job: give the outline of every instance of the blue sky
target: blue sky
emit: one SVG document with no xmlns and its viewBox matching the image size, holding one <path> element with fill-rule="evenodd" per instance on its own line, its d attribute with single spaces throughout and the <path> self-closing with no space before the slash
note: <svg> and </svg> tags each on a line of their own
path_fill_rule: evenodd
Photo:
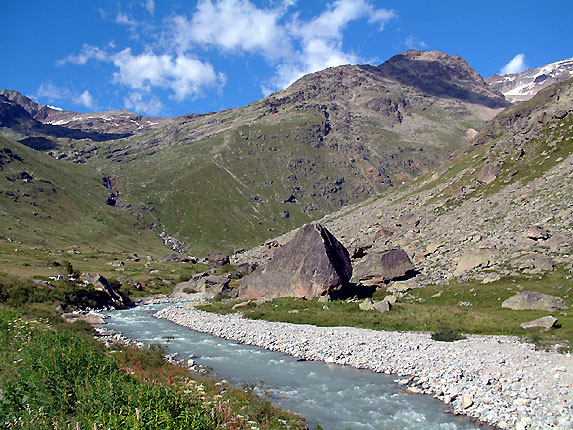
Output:
<svg viewBox="0 0 573 430">
<path fill-rule="evenodd" d="M 441 51 L 463 57 L 482 76 L 537 67 L 573 56 L 572 0 L 522 1 L 459 0 L 453 1 L 408 0 L 394 1 L 370 0 L 133 0 L 31 0 L 25 1 L 7 0 L 0 3 L 0 12 L 4 19 L 0 31 L 3 61 L 0 70 L 0 88 L 15 89 L 41 103 L 81 112 L 100 110 L 128 109 L 145 115 L 170 116 L 221 110 L 245 105 L 287 85 L 303 74 L 342 64 L 379 64 L 394 55 L 410 48 Z"/>
</svg>

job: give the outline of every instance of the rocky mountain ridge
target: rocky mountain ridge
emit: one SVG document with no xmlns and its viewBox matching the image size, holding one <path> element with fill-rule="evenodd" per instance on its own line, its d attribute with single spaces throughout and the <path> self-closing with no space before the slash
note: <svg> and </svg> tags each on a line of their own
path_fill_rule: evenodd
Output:
<svg viewBox="0 0 573 430">
<path fill-rule="evenodd" d="M 573 76 L 573 58 L 569 58 L 564 60 L 548 64 L 534 69 L 530 69 L 520 73 L 514 73 L 503 75 L 495 75 L 488 77 L 485 81 L 490 87 L 501 92 L 510 101 L 514 103 L 531 99 L 535 94 L 544 88 L 555 83 L 565 81 Z"/>
<path fill-rule="evenodd" d="M 454 156 L 447 165 L 388 195 L 349 207 L 320 220 L 350 251 L 355 269 L 360 267 L 365 256 L 394 248 L 404 249 L 412 259 L 419 275 L 407 281 L 395 283 L 395 288 L 408 288 L 430 284 L 441 284 L 454 280 L 482 279 L 485 283 L 520 269 L 532 274 L 550 270 L 556 265 L 563 265 L 573 270 L 569 256 L 572 251 L 573 185 L 571 180 L 573 162 L 573 79 L 545 89 L 531 100 L 515 106 L 501 113 L 473 140 L 472 144 Z M 234 261 L 264 264 L 282 244 L 288 242 L 295 233 L 290 232 L 248 252 L 234 256 Z"/>
<path fill-rule="evenodd" d="M 63 160 L 86 163 L 112 179 L 116 196 L 131 213 L 155 230 L 186 243 L 194 252 L 229 251 L 250 247 L 268 238 L 319 218 L 342 207 L 376 195 L 427 172 L 441 164 L 452 152 L 460 149 L 507 103 L 500 93 L 488 87 L 482 78 L 461 58 L 436 51 L 411 51 L 393 57 L 379 66 L 340 66 L 305 76 L 286 89 L 244 107 L 210 114 L 178 117 L 150 130 L 139 130 L 137 121 L 127 114 L 121 135 L 110 136 L 101 124 L 115 122 L 102 114 L 92 122 L 86 113 L 81 122 L 81 130 L 68 128 L 68 118 L 57 119 L 65 113 L 52 112 L 42 121 L 50 121 L 19 141 Z M 95 133 L 91 140 L 88 135 L 54 137 L 43 131 L 42 127 L 73 133 Z M 30 114 L 36 109 L 24 100 Z"/>
</svg>

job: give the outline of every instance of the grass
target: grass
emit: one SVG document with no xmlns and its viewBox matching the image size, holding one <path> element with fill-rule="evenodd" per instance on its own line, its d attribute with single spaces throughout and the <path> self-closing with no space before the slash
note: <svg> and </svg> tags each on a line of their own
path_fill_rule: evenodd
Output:
<svg viewBox="0 0 573 430">
<path fill-rule="evenodd" d="M 23 318 L 17 313 L 4 307 L 0 307 L 0 425 L 4 428 L 37 429 L 79 428 L 90 429 L 172 429 L 259 428 L 263 429 L 304 428 L 304 421 L 298 417 L 273 407 L 270 401 L 254 394 L 252 390 L 244 391 L 204 377 L 194 377 L 182 368 L 167 364 L 163 359 L 161 346 L 151 346 L 140 350 L 133 347 L 114 347 L 113 354 L 96 341 L 83 324 L 64 325 Z"/>
<path fill-rule="evenodd" d="M 479 281 L 459 283 L 454 281 L 447 285 L 429 286 L 409 291 L 411 298 L 403 300 L 387 312 L 382 314 L 375 311 L 361 311 L 358 306 L 359 302 L 335 301 L 328 304 L 328 309 L 323 309 L 324 304 L 313 300 L 308 301 L 285 298 L 276 299 L 269 303 L 243 310 L 244 315 L 249 318 L 322 326 L 353 326 L 381 330 L 435 332 L 446 326 L 459 333 L 495 335 L 494 334 L 525 336 L 530 333 L 520 327 L 521 323 L 551 314 L 559 319 L 559 327 L 546 331 L 535 332 L 541 341 L 569 345 L 573 344 L 573 318 L 568 311 L 551 312 L 530 310 L 526 311 L 515 311 L 502 308 L 501 302 L 521 291 L 536 291 L 564 297 L 570 307 L 573 306 L 573 297 L 568 297 L 573 284 L 568 272 L 561 268 L 543 275 L 507 277 L 488 284 L 483 284 Z M 216 302 L 211 306 L 202 306 L 203 310 L 221 313 L 236 312 L 231 309 L 236 301 Z M 381 300 L 387 293 L 382 289 L 375 292 L 374 299 Z M 463 302 L 471 303 L 471 306 L 459 305 Z M 288 313 L 296 309 L 298 313 Z"/>
</svg>

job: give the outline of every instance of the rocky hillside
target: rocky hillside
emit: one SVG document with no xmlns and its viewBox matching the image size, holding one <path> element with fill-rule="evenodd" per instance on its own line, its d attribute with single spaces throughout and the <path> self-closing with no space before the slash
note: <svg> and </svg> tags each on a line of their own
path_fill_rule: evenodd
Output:
<svg viewBox="0 0 573 430">
<path fill-rule="evenodd" d="M 408 281 L 395 283 L 397 288 L 445 283 L 451 280 L 483 279 L 485 283 L 517 270 L 532 274 L 553 269 L 557 265 L 573 270 L 570 255 L 573 250 L 573 155 L 573 79 L 544 89 L 528 102 L 524 102 L 502 112 L 475 137 L 470 145 L 453 156 L 448 164 L 383 197 L 350 207 L 326 217 L 321 222 L 350 250 L 355 270 L 370 256 L 392 248 L 403 248 L 412 259 L 419 274 Z M 251 251 L 234 256 L 236 262 L 262 262 L 272 257 L 274 250 L 293 236 L 292 232 Z"/>
<path fill-rule="evenodd" d="M 487 86 L 484 81 L 463 59 L 438 52 L 407 51 L 378 66 L 340 66 L 305 76 L 286 89 L 245 107 L 204 115 L 190 115 L 161 121 L 128 113 L 74 114 L 36 105 L 21 95 L 4 91 L 4 99 L 24 109 L 36 126 L 26 136 L 26 126 L 17 130 L 21 142 L 64 160 L 91 164 L 111 178 L 119 203 L 157 232 L 164 232 L 186 243 L 193 252 L 232 251 L 253 246 L 268 238 L 385 191 L 435 168 L 454 151 L 467 143 L 507 103 L 501 94 Z"/>
<path fill-rule="evenodd" d="M 527 70 L 521 73 L 501 75 L 494 75 L 486 79 L 486 83 L 492 88 L 501 92 L 510 101 L 514 103 L 531 99 L 535 94 L 544 88 L 555 83 L 565 81 L 573 76 L 573 58 L 571 58 L 543 66 L 538 68 Z"/>
</svg>

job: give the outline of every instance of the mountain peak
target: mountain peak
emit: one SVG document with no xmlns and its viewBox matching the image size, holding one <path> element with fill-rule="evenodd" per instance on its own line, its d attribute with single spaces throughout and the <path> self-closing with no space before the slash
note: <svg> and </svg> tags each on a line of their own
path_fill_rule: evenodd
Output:
<svg viewBox="0 0 573 430">
<path fill-rule="evenodd" d="M 496 74 L 486 79 L 486 83 L 491 87 L 503 93 L 507 99 L 514 103 L 531 99 L 538 92 L 542 89 L 552 84 L 565 81 L 573 76 L 573 58 L 569 58 L 542 66 L 534 69 L 530 69 L 520 73 L 514 73 L 502 75 Z"/>
<path fill-rule="evenodd" d="M 409 50 L 391 58 L 377 67 L 378 71 L 386 78 L 396 81 L 402 84 L 413 86 L 437 96 L 457 98 L 472 103 L 480 104 L 493 108 L 503 107 L 508 104 L 498 91 L 487 86 L 482 76 L 477 73 L 465 60 L 458 56 L 451 56 L 440 51 L 429 51 Z"/>
</svg>

